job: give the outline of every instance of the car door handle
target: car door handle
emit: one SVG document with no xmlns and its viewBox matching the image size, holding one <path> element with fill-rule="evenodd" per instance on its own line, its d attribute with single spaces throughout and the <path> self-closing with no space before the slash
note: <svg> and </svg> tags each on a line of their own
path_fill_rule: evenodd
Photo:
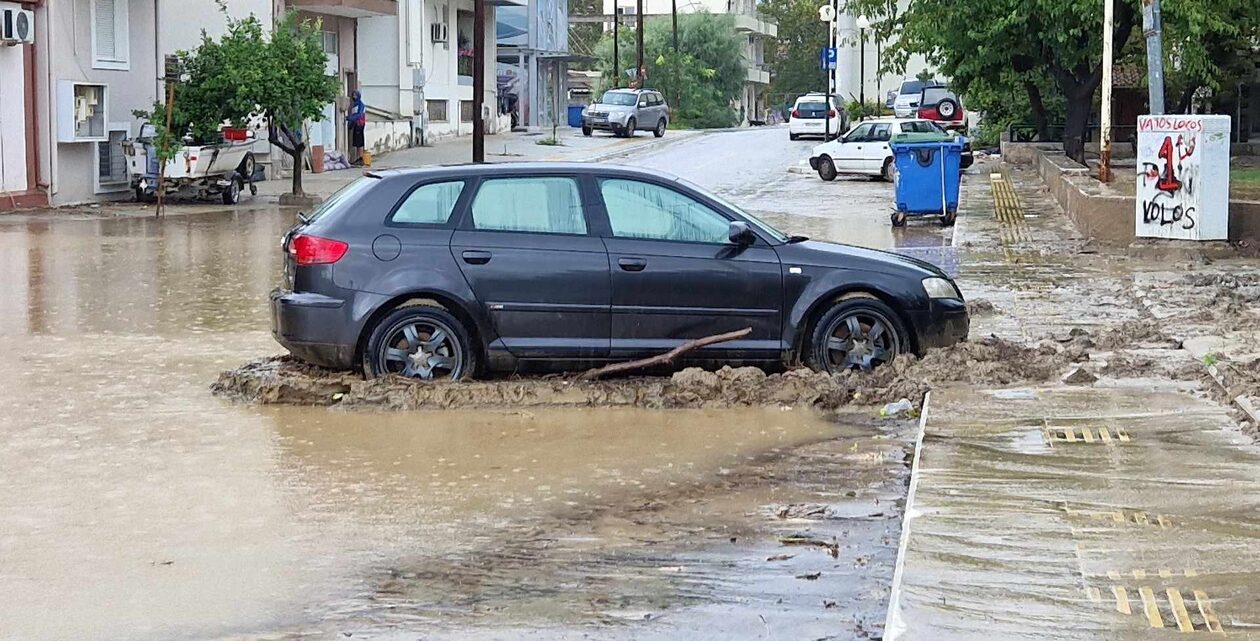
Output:
<svg viewBox="0 0 1260 641">
<path fill-rule="evenodd" d="M 633 258 L 623 257 L 618 260 L 618 264 L 623 271 L 636 272 L 643 271 L 647 265 L 647 261 L 642 258 Z"/>
<path fill-rule="evenodd" d="M 475 250 L 466 250 L 462 252 L 462 257 L 466 263 L 474 265 L 480 265 L 488 263 L 491 260 L 492 256 L 491 252 Z"/>
</svg>

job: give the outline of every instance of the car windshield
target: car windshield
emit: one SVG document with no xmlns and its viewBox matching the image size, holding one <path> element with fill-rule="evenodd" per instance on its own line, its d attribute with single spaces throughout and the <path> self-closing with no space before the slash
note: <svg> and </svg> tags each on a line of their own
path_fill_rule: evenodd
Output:
<svg viewBox="0 0 1260 641">
<path fill-rule="evenodd" d="M 309 214 L 306 217 L 307 223 L 313 222 L 319 218 L 339 208 L 341 203 L 351 200 L 356 196 L 367 189 L 378 179 L 370 176 L 363 176 L 339 189 Z"/>
<path fill-rule="evenodd" d="M 637 104 L 638 100 L 636 95 L 628 92 L 613 91 L 609 91 L 604 93 L 599 102 L 602 104 L 622 106 L 631 106 Z"/>
<path fill-rule="evenodd" d="M 905 96 L 916 95 L 921 92 L 925 85 L 925 81 L 916 80 L 904 81 L 898 94 Z"/>
<path fill-rule="evenodd" d="M 777 242 L 784 243 L 788 241 L 790 237 L 777 229 L 722 197 L 712 192 L 680 178 L 677 182 L 699 192 L 706 194 L 707 196 L 739 214 Z"/>
</svg>

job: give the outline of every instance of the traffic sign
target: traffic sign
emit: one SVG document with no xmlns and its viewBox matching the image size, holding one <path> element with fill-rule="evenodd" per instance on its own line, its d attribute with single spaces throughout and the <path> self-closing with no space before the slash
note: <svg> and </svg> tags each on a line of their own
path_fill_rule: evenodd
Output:
<svg viewBox="0 0 1260 641">
<path fill-rule="evenodd" d="M 825 47 L 820 50 L 820 54 L 819 58 L 820 62 L 820 68 L 827 70 L 835 70 L 837 66 L 838 50 L 836 47 Z"/>
</svg>

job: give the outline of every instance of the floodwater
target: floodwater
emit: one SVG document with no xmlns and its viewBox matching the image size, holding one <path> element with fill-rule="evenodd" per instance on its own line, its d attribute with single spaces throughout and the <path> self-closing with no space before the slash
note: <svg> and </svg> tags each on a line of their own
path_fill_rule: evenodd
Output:
<svg viewBox="0 0 1260 641">
<path fill-rule="evenodd" d="M 242 406 L 209 395 L 216 373 L 279 350 L 270 337 L 264 300 L 280 274 L 278 241 L 293 213 L 261 208 L 165 218 L 12 216 L 0 218 L 0 433 L 0 639 L 342 638 L 492 637 L 509 630 L 514 638 L 724 638 L 774 635 L 803 639 L 879 628 L 891 571 L 904 484 L 907 425 L 773 408 L 723 411 L 564 410 L 501 412 L 354 413 L 316 408 Z M 785 546 L 778 539 L 794 533 L 827 545 Z"/>
</svg>

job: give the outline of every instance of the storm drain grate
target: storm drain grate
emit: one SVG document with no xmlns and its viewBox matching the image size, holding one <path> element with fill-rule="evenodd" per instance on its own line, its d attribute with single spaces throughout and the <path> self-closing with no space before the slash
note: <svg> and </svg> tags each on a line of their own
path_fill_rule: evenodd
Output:
<svg viewBox="0 0 1260 641">
<path fill-rule="evenodd" d="M 1043 438 L 1047 445 L 1053 447 L 1057 444 L 1096 444 L 1110 446 L 1114 446 L 1120 443 L 1127 443 L 1131 441 L 1131 437 L 1124 428 L 1108 426 L 1060 426 L 1046 425 L 1042 430 Z"/>
</svg>

